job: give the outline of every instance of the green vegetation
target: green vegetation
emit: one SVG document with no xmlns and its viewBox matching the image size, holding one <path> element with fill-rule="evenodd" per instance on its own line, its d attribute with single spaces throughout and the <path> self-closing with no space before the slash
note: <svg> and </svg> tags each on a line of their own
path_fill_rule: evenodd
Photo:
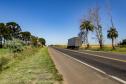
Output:
<svg viewBox="0 0 126 84">
<path fill-rule="evenodd" d="M 44 47 L 46 44 L 46 42 L 44 38 L 38 38 L 37 36 L 31 35 L 31 33 L 27 31 L 22 31 L 21 27 L 15 22 L 9 22 L 7 23 L 0 23 L 0 84 L 50 84 L 57 83 L 57 84 L 61 83 L 62 79 L 62 76 L 60 75 L 55 67 L 55 66 L 48 53 L 48 49 L 45 47 Z"/>
<path fill-rule="evenodd" d="M 114 47 L 117 49 L 112 49 L 110 45 L 104 45 L 102 49 L 99 47 L 99 45 L 93 45 L 93 46 L 91 44 L 90 47 L 88 48 L 88 50 L 92 50 L 92 51 L 104 51 L 104 52 L 112 52 L 112 53 L 126 54 L 126 48 L 125 45 L 123 46 L 122 44 L 121 47 L 119 46 Z M 59 48 L 67 48 L 67 45 L 51 45 L 56 47 L 59 47 Z M 85 46 L 82 46 L 79 48 L 80 50 L 87 50 L 87 49 L 85 49 Z M 94 46 L 94 47 L 93 47 Z"/>
<path fill-rule="evenodd" d="M 7 54 L 9 51 L 9 49 L 3 49 L 5 48 L 1 49 L 0 50 L 0 57 Z"/>
<path fill-rule="evenodd" d="M 84 31 L 86 26 L 87 30 L 88 28 L 89 30 L 90 31 L 95 32 L 96 36 L 97 37 L 92 37 L 98 41 L 100 49 L 104 48 L 103 47 L 103 31 L 102 33 L 103 28 L 102 30 L 103 26 L 101 24 L 100 9 L 100 8 L 96 3 L 96 6 L 90 8 L 87 13 L 86 17 L 82 20 L 85 20 L 81 22 L 83 23 L 80 24 L 80 30 L 79 37 L 81 38 L 82 42 L 82 43 L 87 45 L 86 49 L 88 49 L 90 47 L 89 44 L 88 40 L 89 36 L 88 38 L 87 33 L 88 31 Z M 85 25 L 85 28 L 84 25 L 82 29 L 82 24 L 86 21 L 90 22 L 90 25 Z"/>
<path fill-rule="evenodd" d="M 126 39 L 123 39 L 118 45 L 121 47 L 126 47 Z"/>
<path fill-rule="evenodd" d="M 38 39 L 40 43 L 41 44 L 45 45 L 46 42 L 44 38 L 40 38 Z"/>
<path fill-rule="evenodd" d="M 112 18 L 112 14 L 111 12 L 113 11 L 109 10 L 112 8 L 108 5 L 109 6 L 106 6 L 109 18 L 110 23 L 111 23 L 108 30 L 107 31 L 107 35 L 106 35 L 109 40 L 110 38 L 112 42 L 112 46 L 105 46 L 103 43 L 103 39 L 104 41 L 103 37 L 104 37 L 102 30 L 103 25 L 100 24 L 102 24 L 101 22 L 100 13 L 101 15 L 100 11 L 101 9 L 98 5 L 97 3 L 96 6 L 90 8 L 87 13 L 86 18 L 85 16 L 83 20 L 82 18 L 82 23 L 80 24 L 80 28 L 79 37 L 81 38 L 82 44 L 84 46 L 80 46 L 80 49 L 87 49 L 95 51 L 102 51 L 111 52 L 115 53 L 126 54 L 126 39 L 124 39 L 120 42 L 115 45 L 115 40 L 118 38 L 119 34 L 114 24 L 113 17 Z M 100 44 L 92 47 L 92 45 L 89 46 L 89 44 L 88 39 L 89 39 L 88 35 L 88 31 L 91 31 L 95 33 L 96 34 L 95 38 L 93 35 L 93 39 L 97 40 L 97 44 L 98 43 Z M 60 47 L 62 46 L 57 46 Z M 100 47 L 97 47 L 98 46 Z"/>
<path fill-rule="evenodd" d="M 89 48 L 88 35 L 89 31 L 92 31 L 93 33 L 94 28 L 93 24 L 88 20 L 84 20 L 81 24 L 80 29 L 81 31 L 85 31 L 85 35 L 86 39 L 85 37 L 87 46 L 86 48 Z"/>
<path fill-rule="evenodd" d="M 96 51 L 100 51 L 109 52 L 121 54 L 126 54 L 126 47 L 116 47 L 116 49 L 112 49 L 111 47 L 105 47 L 104 45 L 103 49 L 97 48 L 89 48 L 88 50 Z M 81 50 L 85 50 L 85 48 L 80 48 Z"/>
<path fill-rule="evenodd" d="M 112 48 L 115 49 L 114 42 L 114 40 L 118 37 L 118 33 L 116 29 L 117 28 L 111 27 L 110 30 L 106 31 L 108 32 L 107 37 L 111 39 L 112 41 Z"/>
<path fill-rule="evenodd" d="M 67 48 L 67 45 L 50 45 L 53 46 L 61 48 Z"/>
<path fill-rule="evenodd" d="M 20 42 L 21 40 L 24 45 L 27 45 L 38 46 L 36 47 L 41 46 L 45 45 L 46 42 L 44 38 L 39 38 L 33 35 L 31 35 L 31 33 L 27 31 L 25 31 L 23 32 L 20 26 L 20 25 L 15 22 L 10 22 L 6 23 L 0 23 L 0 48 L 4 48 L 3 47 L 7 48 L 9 47 L 4 45 L 9 41 L 14 41 L 16 39 L 20 40 Z M 42 40 L 39 40 L 40 39 Z"/>
<path fill-rule="evenodd" d="M 112 50 L 112 52 L 122 54 L 126 54 L 126 48 L 125 47 L 123 48 L 116 48 L 116 50 Z"/>
<path fill-rule="evenodd" d="M 18 56 L 13 58 L 13 54 L 12 57 L 9 51 L 8 53 L 6 49 L 0 49 L 0 52 L 5 53 L 7 54 L 0 57 L 4 57 L 3 60 L 8 62 L 3 62 L 2 70 L 0 74 L 0 84 L 53 84 L 57 82 L 58 84 L 61 83 L 62 79 L 62 77 L 58 72 L 55 67 L 55 66 L 50 57 L 48 53 L 48 49 L 46 47 L 44 48 L 34 48 L 27 46 L 29 47 L 25 47 L 25 50 L 20 53 L 19 53 L 16 55 Z M 6 61 L 5 58 L 8 58 Z"/>
</svg>

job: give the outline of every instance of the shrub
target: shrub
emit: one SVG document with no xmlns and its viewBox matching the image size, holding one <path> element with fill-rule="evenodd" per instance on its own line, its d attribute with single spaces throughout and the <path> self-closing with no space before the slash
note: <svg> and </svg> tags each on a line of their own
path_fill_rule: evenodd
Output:
<svg viewBox="0 0 126 84">
<path fill-rule="evenodd" d="M 23 50 L 23 42 L 22 41 L 17 39 L 12 39 L 14 40 L 10 40 L 6 42 L 5 46 L 9 48 L 11 52 L 15 54 L 16 53 L 22 52 Z"/>
<path fill-rule="evenodd" d="M 3 69 L 3 65 L 6 65 L 9 61 L 9 59 L 4 57 L 1 57 L 0 60 L 0 71 L 4 70 Z"/>
</svg>

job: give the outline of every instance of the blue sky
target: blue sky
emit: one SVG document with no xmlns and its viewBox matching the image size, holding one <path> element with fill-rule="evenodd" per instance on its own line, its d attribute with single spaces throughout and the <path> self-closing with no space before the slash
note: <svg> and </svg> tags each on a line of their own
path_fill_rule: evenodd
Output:
<svg viewBox="0 0 126 84">
<path fill-rule="evenodd" d="M 97 2 L 101 8 L 101 23 L 103 26 L 104 38 L 104 42 L 106 43 L 110 43 L 111 41 L 105 37 L 108 29 L 110 25 L 110 22 L 105 9 L 105 5 L 107 0 L 0 0 L 0 22 L 7 22 L 14 21 L 21 25 L 23 31 L 29 31 L 34 35 L 38 36 L 39 37 L 44 37 L 46 40 L 48 45 L 49 44 L 66 44 L 68 39 L 75 36 L 79 33 L 79 27 L 81 20 L 85 15 L 88 9 L 89 8 L 95 6 L 96 1 Z M 119 36 L 118 41 L 122 39 L 126 38 L 126 10 L 125 12 L 126 6 L 126 0 L 110 0 L 110 3 L 112 8 L 112 12 L 114 23 L 119 33 Z M 92 39 L 93 36 L 94 38 L 94 34 L 92 33 L 90 33 L 89 37 L 91 38 L 89 39 L 90 43 L 96 43 L 96 40 Z"/>
</svg>

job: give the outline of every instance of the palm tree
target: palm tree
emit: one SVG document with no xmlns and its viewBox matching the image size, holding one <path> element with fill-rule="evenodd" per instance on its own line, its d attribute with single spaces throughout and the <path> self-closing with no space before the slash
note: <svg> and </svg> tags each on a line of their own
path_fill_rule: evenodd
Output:
<svg viewBox="0 0 126 84">
<path fill-rule="evenodd" d="M 114 42 L 114 38 L 115 40 L 118 36 L 118 30 L 117 32 L 116 28 L 112 27 L 106 32 L 108 32 L 107 37 L 112 40 L 112 48 L 115 49 Z"/>
<path fill-rule="evenodd" d="M 0 23 L 0 48 L 2 48 L 3 36 L 4 36 L 5 28 L 5 24 L 4 23 Z"/>
<path fill-rule="evenodd" d="M 85 30 L 85 36 L 86 34 L 85 39 L 87 44 L 87 48 L 89 48 L 88 35 L 89 31 L 92 31 L 92 33 L 94 29 L 94 25 L 90 22 L 91 21 L 85 20 L 81 23 L 80 29 L 83 30 Z"/>
</svg>

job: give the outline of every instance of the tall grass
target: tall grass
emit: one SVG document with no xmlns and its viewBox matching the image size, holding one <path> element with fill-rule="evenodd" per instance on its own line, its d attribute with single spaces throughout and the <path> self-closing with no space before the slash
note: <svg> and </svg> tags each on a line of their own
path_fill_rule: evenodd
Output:
<svg viewBox="0 0 126 84">
<path fill-rule="evenodd" d="M 0 84 L 53 84 L 57 83 L 55 84 L 60 84 L 62 80 L 62 76 L 60 75 L 55 67 L 55 66 L 48 53 L 48 49 L 46 48 L 33 48 L 29 47 L 27 48 L 23 51 L 24 52 L 18 54 L 16 58 L 12 58 L 6 66 L 10 67 L 8 68 L 3 70 L 0 75 Z"/>
<path fill-rule="evenodd" d="M 27 57 L 35 54 L 38 50 L 37 48 L 26 47 L 24 51 L 20 53 L 17 53 L 15 58 L 12 52 L 11 53 L 9 49 L 0 49 L 0 71 L 2 71 L 8 68 L 9 68 L 14 65 L 18 62 L 19 62 Z"/>
</svg>

